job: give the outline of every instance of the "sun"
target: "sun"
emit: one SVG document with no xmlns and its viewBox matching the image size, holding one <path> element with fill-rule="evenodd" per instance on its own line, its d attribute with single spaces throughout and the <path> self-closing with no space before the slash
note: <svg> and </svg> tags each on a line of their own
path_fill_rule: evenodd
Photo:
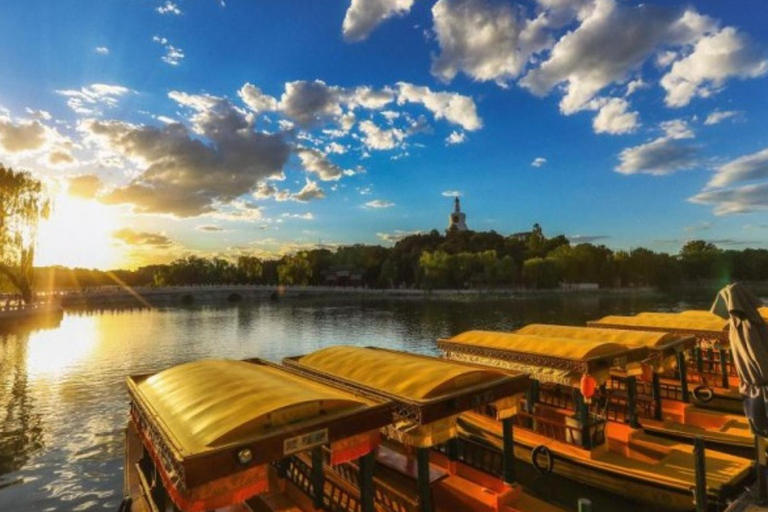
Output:
<svg viewBox="0 0 768 512">
<path fill-rule="evenodd" d="M 114 209 L 94 201 L 74 197 L 63 192 L 55 197 L 50 218 L 41 222 L 38 234 L 38 245 L 35 264 L 41 266 L 61 265 L 71 267 L 110 269 L 121 263 L 123 258 L 120 248 L 113 243 L 112 234 L 118 227 L 118 219 Z"/>
</svg>

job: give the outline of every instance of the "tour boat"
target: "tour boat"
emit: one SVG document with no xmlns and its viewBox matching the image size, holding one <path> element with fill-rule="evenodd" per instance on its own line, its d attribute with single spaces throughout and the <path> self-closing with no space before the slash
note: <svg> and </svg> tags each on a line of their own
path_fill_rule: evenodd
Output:
<svg viewBox="0 0 768 512">
<path fill-rule="evenodd" d="M 650 357 L 648 347 L 622 345 L 614 342 L 545 337 L 496 332 L 469 331 L 437 343 L 449 360 L 479 364 L 528 374 L 533 379 L 523 412 L 515 416 L 515 456 L 529 461 L 541 472 L 552 471 L 577 482 L 605 490 L 665 510 L 691 510 L 695 507 L 691 490 L 696 486 L 696 460 L 691 446 L 669 439 L 661 438 L 593 413 L 587 403 L 598 387 L 607 384 L 616 368 L 635 376 L 641 372 L 641 364 Z M 750 460 L 708 449 L 706 454 L 706 491 L 709 502 L 722 504 L 739 490 L 752 473 Z M 487 409 L 463 414 L 460 420 L 463 437 L 499 448 L 502 440 L 500 423 L 487 415 Z M 539 396 L 558 385 L 571 389 L 572 399 L 559 403 L 541 403 Z"/>
<path fill-rule="evenodd" d="M 395 404 L 392 417 L 377 455 L 376 489 L 397 488 L 406 502 L 419 504 L 418 509 L 406 506 L 388 507 L 385 499 L 376 502 L 385 510 L 406 510 L 458 512 L 499 511 L 547 512 L 561 510 L 525 492 L 515 484 L 512 419 L 529 381 L 525 375 L 502 372 L 485 367 L 458 363 L 430 357 L 384 349 L 337 346 L 327 348 L 305 355 L 283 359 L 283 365 L 300 374 L 330 385 L 337 385 L 371 399 L 388 400 Z M 487 405 L 491 405 L 500 424 L 502 450 L 498 451 L 470 440 L 458 440 L 458 414 Z"/>
<path fill-rule="evenodd" d="M 627 423 L 634 428 L 640 428 L 649 433 L 691 443 L 695 437 L 702 437 L 708 447 L 747 458 L 754 454 L 754 437 L 743 414 L 732 414 L 720 411 L 703 409 L 690 403 L 690 395 L 686 374 L 685 353 L 697 345 L 693 336 L 672 333 L 536 324 L 531 324 L 514 332 L 520 335 L 531 335 L 578 340 L 590 340 L 616 343 L 627 346 L 643 346 L 649 349 L 649 357 L 642 364 L 642 378 L 617 369 L 613 370 L 604 392 L 596 404 L 605 408 L 605 414 L 610 420 Z M 666 376 L 676 375 L 676 379 Z"/>
<path fill-rule="evenodd" d="M 743 413 L 742 401 L 738 391 L 738 376 L 734 367 L 730 361 L 730 349 L 728 321 L 707 311 L 690 310 L 677 313 L 643 313 L 633 316 L 610 315 L 586 324 L 591 327 L 616 329 L 652 331 L 694 336 L 698 344 L 687 358 L 688 380 L 696 385 L 692 394 L 693 402 L 703 407 L 739 414 Z"/>
<path fill-rule="evenodd" d="M 255 359 L 245 361 L 205 360 L 179 365 L 154 374 L 129 377 L 127 383 L 130 399 L 130 418 L 126 434 L 125 495 L 120 512 L 200 512 L 223 509 L 229 512 L 262 511 L 307 512 L 322 508 L 336 511 L 373 512 L 373 453 L 379 441 L 379 430 L 391 422 L 392 404 L 386 401 L 368 398 L 305 378 L 266 361 Z M 360 478 L 352 484 L 324 470 L 324 457 L 335 465 L 356 460 Z"/>
</svg>

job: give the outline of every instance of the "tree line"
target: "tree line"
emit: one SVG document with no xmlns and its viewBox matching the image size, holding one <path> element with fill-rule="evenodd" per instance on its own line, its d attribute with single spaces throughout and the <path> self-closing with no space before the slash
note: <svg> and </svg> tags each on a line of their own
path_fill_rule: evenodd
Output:
<svg viewBox="0 0 768 512">
<path fill-rule="evenodd" d="M 739 280 L 768 281 L 768 249 L 723 250 L 708 242 L 699 240 L 687 242 L 677 254 L 672 255 L 641 248 L 614 251 L 605 246 L 588 243 L 571 244 L 565 236 L 546 237 L 538 224 L 528 233 L 506 236 L 493 232 L 433 232 L 405 237 L 390 248 L 374 245 L 355 244 L 332 250 L 320 248 L 269 259 L 246 256 L 208 259 L 192 256 L 164 265 L 152 265 L 133 270 L 104 271 L 80 269 L 63 271 L 55 268 L 36 269 L 35 280 L 60 288 L 89 287 L 124 283 L 131 286 L 164 286 L 206 284 L 321 285 L 339 269 L 353 270 L 361 279 L 355 285 L 376 288 L 464 289 L 475 288 L 516 288 L 545 289 L 573 283 L 596 283 L 602 288 L 649 286 L 664 289 L 686 283 L 715 280 L 722 281 Z"/>
</svg>

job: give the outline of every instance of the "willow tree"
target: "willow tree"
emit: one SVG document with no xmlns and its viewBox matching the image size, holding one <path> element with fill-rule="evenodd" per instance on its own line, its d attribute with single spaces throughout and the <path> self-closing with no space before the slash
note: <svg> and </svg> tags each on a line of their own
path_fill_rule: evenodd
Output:
<svg viewBox="0 0 768 512">
<path fill-rule="evenodd" d="M 15 171 L 0 164 L 0 276 L 4 277 L 20 294 L 25 303 L 29 303 L 32 299 L 34 251 L 37 237 L 37 228 L 40 220 L 48 216 L 50 209 L 50 202 L 40 181 L 34 179 L 30 173 L 22 171 Z"/>
</svg>

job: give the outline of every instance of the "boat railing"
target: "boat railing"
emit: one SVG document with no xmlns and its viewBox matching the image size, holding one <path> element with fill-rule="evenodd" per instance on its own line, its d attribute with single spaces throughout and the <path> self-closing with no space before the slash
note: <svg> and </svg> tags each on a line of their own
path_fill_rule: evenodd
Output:
<svg viewBox="0 0 768 512">
<path fill-rule="evenodd" d="M 696 350 L 696 356 L 689 361 L 688 365 L 691 370 L 699 375 L 702 380 L 710 379 L 715 382 L 718 382 L 722 375 L 722 366 L 721 355 L 725 355 L 725 362 L 727 375 L 732 376 L 737 376 L 736 368 L 730 360 L 728 350 L 721 351 L 710 348 Z"/>
<path fill-rule="evenodd" d="M 493 476 L 501 478 L 503 473 L 503 455 L 500 449 L 482 444 L 473 440 L 462 438 L 457 438 L 452 441 L 453 447 L 448 442 L 434 447 L 434 449 L 449 458 L 453 457 L 459 462 L 463 463 L 472 468 Z M 451 450 L 456 450 L 452 455 Z"/>
<path fill-rule="evenodd" d="M 323 509 L 329 512 L 360 512 L 361 508 L 359 494 L 353 489 L 348 487 L 341 482 L 337 482 L 333 479 L 325 478 L 323 493 Z M 285 476 L 301 491 L 311 499 L 315 493 L 311 475 L 311 466 L 299 456 L 293 456 L 286 459 L 285 463 Z"/>
<path fill-rule="evenodd" d="M 418 512 L 420 508 L 418 498 L 408 496 L 387 485 L 386 481 L 378 478 L 374 474 L 375 501 L 380 508 L 388 512 Z M 330 450 L 326 447 L 323 448 L 324 463 L 328 467 L 340 478 L 353 486 L 358 485 L 359 479 L 359 467 L 353 462 L 344 463 L 332 466 L 330 464 Z"/>
<path fill-rule="evenodd" d="M 515 427 L 522 429 L 532 431 L 558 441 L 580 447 L 583 446 L 582 439 L 583 431 L 580 425 L 575 424 L 571 425 L 562 420 L 550 418 L 537 414 L 532 414 L 525 412 L 519 412 L 514 418 Z M 591 438 L 591 444 L 588 446 L 599 446 L 605 443 L 605 419 L 593 416 L 590 421 L 589 430 Z"/>
<path fill-rule="evenodd" d="M 604 414 L 607 420 L 618 422 L 624 422 L 628 421 L 628 411 L 629 405 L 626 384 L 622 378 L 610 378 L 609 384 L 605 392 L 598 395 L 595 401 L 597 407 L 605 410 Z M 637 393 L 635 405 L 636 414 L 640 417 L 651 418 L 655 418 L 655 413 L 656 405 L 653 399 L 651 387 L 642 381 L 637 380 Z M 673 394 L 672 386 L 666 385 L 666 394 Z M 664 388 L 662 391 L 662 398 L 664 395 Z"/>
</svg>

